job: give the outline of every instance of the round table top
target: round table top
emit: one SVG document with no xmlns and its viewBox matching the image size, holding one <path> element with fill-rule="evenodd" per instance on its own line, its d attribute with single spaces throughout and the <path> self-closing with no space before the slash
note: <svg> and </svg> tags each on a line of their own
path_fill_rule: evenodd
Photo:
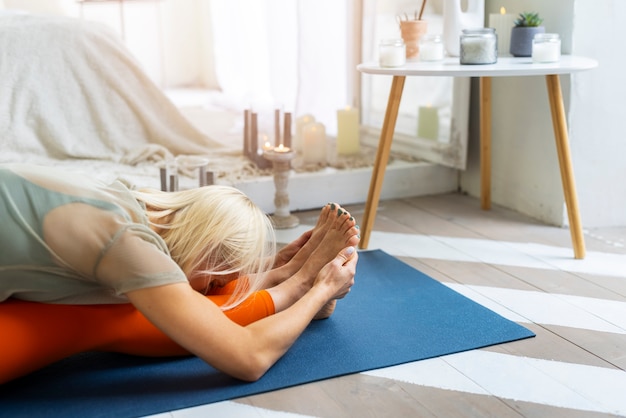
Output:
<svg viewBox="0 0 626 418">
<path fill-rule="evenodd" d="M 460 65 L 458 57 L 447 57 L 443 61 L 427 62 L 423 61 L 409 62 L 399 67 L 382 67 L 376 62 L 362 63 L 357 66 L 357 70 L 363 73 L 370 74 L 401 76 L 442 76 L 467 77 L 528 76 L 558 74 L 566 74 L 593 69 L 598 66 L 598 62 L 590 58 L 578 56 L 562 55 L 559 62 L 551 63 L 534 63 L 530 57 L 499 57 L 497 63 L 482 65 Z"/>
</svg>

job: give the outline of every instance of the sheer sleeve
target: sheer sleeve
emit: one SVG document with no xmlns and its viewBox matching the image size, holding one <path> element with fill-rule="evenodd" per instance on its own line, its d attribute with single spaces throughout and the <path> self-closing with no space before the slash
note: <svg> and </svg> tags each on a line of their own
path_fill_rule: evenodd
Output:
<svg viewBox="0 0 626 418">
<path fill-rule="evenodd" d="M 159 242 L 154 235 L 142 230 L 143 228 L 133 224 L 122 227 L 113 237 L 110 242 L 102 251 L 94 267 L 93 277 L 103 285 L 112 288 L 119 295 L 138 289 L 188 281 L 182 270 L 171 258 L 164 247 L 164 243 Z"/>
</svg>

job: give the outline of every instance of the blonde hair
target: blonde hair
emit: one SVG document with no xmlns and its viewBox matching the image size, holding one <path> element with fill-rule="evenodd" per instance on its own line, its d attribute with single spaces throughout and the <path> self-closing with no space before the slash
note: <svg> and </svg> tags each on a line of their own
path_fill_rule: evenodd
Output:
<svg viewBox="0 0 626 418">
<path fill-rule="evenodd" d="M 189 279 L 200 276 L 223 275 L 237 273 L 241 276 L 248 275 L 248 280 L 239 280 L 232 297 L 222 309 L 233 308 L 253 292 L 261 288 L 264 275 L 270 268 L 276 251 L 276 239 L 271 221 L 267 215 L 241 191 L 233 187 L 218 185 L 213 185 L 193 189 L 174 192 L 163 192 L 151 189 L 133 190 L 136 200 L 144 203 L 150 219 L 162 219 L 164 223 L 155 223 L 168 247 L 172 259 L 178 264 Z"/>
</svg>

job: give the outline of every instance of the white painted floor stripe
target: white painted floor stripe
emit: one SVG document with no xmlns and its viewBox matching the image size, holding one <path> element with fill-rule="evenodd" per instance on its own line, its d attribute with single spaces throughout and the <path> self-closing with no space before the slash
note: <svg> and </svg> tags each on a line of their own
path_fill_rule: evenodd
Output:
<svg viewBox="0 0 626 418">
<path fill-rule="evenodd" d="M 566 247 L 558 247 L 532 243 L 523 243 L 481 239 L 458 238 L 450 237 L 392 233 L 373 231 L 370 242 L 370 249 L 381 249 L 394 256 L 400 256 L 468 262 L 479 262 L 497 265 L 506 265 L 551 270 L 560 270 L 576 273 L 585 273 L 626 278 L 626 255 L 588 251 L 584 260 L 577 260 L 573 258 L 572 248 Z M 301 225 L 296 228 L 277 231 L 277 238 L 280 243 L 289 243 L 312 226 Z"/>
<path fill-rule="evenodd" d="M 479 350 L 471 351 L 363 373 L 424 386 L 470 393 L 491 395 L 508 399 L 587 411 L 617 414 L 626 414 L 626 371 L 568 363 L 522 357 Z"/>
<path fill-rule="evenodd" d="M 149 416 L 149 418 L 198 418 L 203 417 L 238 418 L 311 418 L 311 416 L 271 410 L 252 406 L 230 401 L 226 401 L 216 403 L 198 406 Z"/>
<path fill-rule="evenodd" d="M 456 291 L 513 321 L 520 322 L 556 325 L 613 333 L 626 334 L 626 303 L 601 299 L 490 287 L 468 286 L 446 283 Z M 547 269 L 564 269 L 566 264 L 574 266 L 579 270 L 584 270 L 578 265 L 584 265 L 587 273 L 607 274 L 607 265 L 612 273 L 626 275 L 626 255 L 589 253 L 585 260 L 571 260 L 559 259 L 562 266 L 542 261 L 540 255 L 536 255 L 538 246 L 534 244 L 502 243 L 498 241 L 425 236 L 391 233 L 373 233 L 380 248 L 393 255 L 440 259 L 453 259 L 457 261 L 481 262 Z M 283 242 L 289 242 L 311 227 L 301 225 L 298 229 L 278 231 Z M 542 258 L 547 259 L 564 250 L 569 251 L 560 255 L 564 258 L 572 259 L 569 249 L 559 249 L 547 246 L 541 246 L 547 255 Z M 603 260 L 602 267 L 598 267 L 596 260 Z M 593 260 L 586 264 L 587 258 Z"/>
<path fill-rule="evenodd" d="M 611 333 L 626 334 L 626 303 L 622 302 L 584 297 L 493 287 L 464 285 L 456 283 L 445 283 L 450 288 L 503 316 L 515 322 L 520 322 L 555 325 Z"/>
</svg>

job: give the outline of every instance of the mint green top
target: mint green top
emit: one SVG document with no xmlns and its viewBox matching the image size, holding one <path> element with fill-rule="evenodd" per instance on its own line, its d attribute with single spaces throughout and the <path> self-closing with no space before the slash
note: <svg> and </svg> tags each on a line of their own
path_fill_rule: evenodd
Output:
<svg viewBox="0 0 626 418">
<path fill-rule="evenodd" d="M 119 182 L 108 185 L 75 173 L 67 173 L 51 167 L 18 164 L 0 165 L 0 302 L 11 297 L 24 300 L 52 303 L 79 304 L 128 303 L 124 293 L 138 289 L 188 281 L 186 276 L 170 256 L 165 241 L 149 227 L 145 211 L 126 186 Z"/>
</svg>

